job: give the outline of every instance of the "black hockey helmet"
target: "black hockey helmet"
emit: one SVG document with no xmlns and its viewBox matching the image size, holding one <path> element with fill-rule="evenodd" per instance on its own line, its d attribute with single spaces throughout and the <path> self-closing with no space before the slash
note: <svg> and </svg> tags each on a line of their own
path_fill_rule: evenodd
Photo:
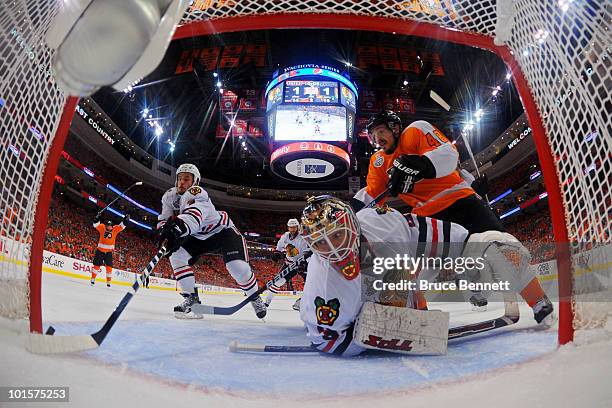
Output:
<svg viewBox="0 0 612 408">
<path fill-rule="evenodd" d="M 367 124 L 366 128 L 369 135 L 373 128 L 379 125 L 383 124 L 387 126 L 391 131 L 395 125 L 399 125 L 401 130 L 401 120 L 399 116 L 393 111 L 389 110 L 384 110 L 370 117 Z"/>
<path fill-rule="evenodd" d="M 113 227 L 113 223 L 112 220 L 107 220 L 105 223 L 106 227 Z"/>
</svg>

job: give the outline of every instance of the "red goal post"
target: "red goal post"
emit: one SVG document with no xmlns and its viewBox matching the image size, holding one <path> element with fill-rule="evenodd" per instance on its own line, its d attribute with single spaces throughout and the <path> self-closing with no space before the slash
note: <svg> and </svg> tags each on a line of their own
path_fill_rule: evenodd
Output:
<svg viewBox="0 0 612 408">
<path fill-rule="evenodd" d="M 609 222 L 610 190 L 600 185 L 594 189 L 584 175 L 583 158 L 598 162 L 609 160 L 610 144 L 609 126 L 610 94 L 610 70 L 605 66 L 610 11 L 596 2 L 577 4 L 559 1 L 524 0 L 516 3 L 515 9 L 498 21 L 497 11 L 509 6 L 512 1 L 457 0 L 366 1 L 353 0 L 195 0 L 175 33 L 175 39 L 237 31 L 292 28 L 368 30 L 431 38 L 486 49 L 498 55 L 508 66 L 531 125 L 547 189 L 555 241 L 562 244 L 583 241 L 611 242 L 605 231 Z M 0 42 L 8 45 L 0 58 L 0 128 L 3 135 L 0 170 L 0 178 L 4 183 L 0 204 L 4 217 L 0 232 L 4 241 L 0 269 L 0 316 L 29 317 L 31 330 L 40 332 L 42 328 L 40 297 L 42 259 L 48 208 L 58 161 L 76 103 L 74 98 L 66 99 L 55 86 L 49 72 L 52 54 L 44 44 L 44 35 L 57 11 L 57 2 L 47 0 L 35 3 L 22 0 L 2 6 Z M 559 343 L 563 344 L 573 339 L 574 329 L 582 326 L 579 306 L 574 300 L 574 279 L 569 245 L 560 245 L 556 255 L 559 281 Z M 590 146 L 576 153 L 576 147 L 587 132 L 597 132 L 601 146 Z M 503 28 L 507 45 L 495 45 L 496 24 Z M 603 166 L 595 169 L 596 177 L 610 180 L 610 168 Z M 5 225 L 6 214 L 10 207 L 11 216 Z M 573 98 L 558 98 L 569 92 Z"/>
</svg>

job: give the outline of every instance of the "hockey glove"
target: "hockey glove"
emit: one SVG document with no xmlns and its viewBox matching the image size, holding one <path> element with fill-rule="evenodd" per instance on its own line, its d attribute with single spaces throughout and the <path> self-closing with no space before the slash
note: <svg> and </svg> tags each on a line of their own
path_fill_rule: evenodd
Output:
<svg viewBox="0 0 612 408">
<path fill-rule="evenodd" d="M 284 254 L 278 251 L 273 251 L 271 255 L 273 261 L 277 262 L 282 259 L 283 255 Z"/>
<path fill-rule="evenodd" d="M 101 218 L 101 214 L 99 212 L 94 219 L 94 224 L 99 223 Z"/>
<path fill-rule="evenodd" d="M 489 190 L 488 179 L 486 174 L 484 174 L 479 177 L 475 179 L 471 186 L 476 192 L 478 194 L 482 197 L 486 196 L 488 194 Z"/>
<path fill-rule="evenodd" d="M 177 217 L 173 217 L 166 222 L 159 233 L 158 240 L 158 246 L 161 247 L 165 240 L 166 242 L 166 255 L 169 256 L 181 246 L 182 242 L 182 238 L 188 235 L 188 228 L 184 221 Z"/>
<path fill-rule="evenodd" d="M 312 254 L 312 251 L 305 251 L 301 257 L 297 259 L 298 263 L 298 272 L 301 276 L 305 277 L 308 265 L 308 260 Z"/>
<path fill-rule="evenodd" d="M 428 179 L 435 178 L 436 174 L 435 168 L 432 163 L 427 157 L 418 155 L 401 155 L 394 160 L 388 172 L 389 174 L 389 181 L 387 185 L 390 195 L 394 197 L 400 194 L 406 194 L 412 191 L 416 182 L 426 178 Z"/>
</svg>

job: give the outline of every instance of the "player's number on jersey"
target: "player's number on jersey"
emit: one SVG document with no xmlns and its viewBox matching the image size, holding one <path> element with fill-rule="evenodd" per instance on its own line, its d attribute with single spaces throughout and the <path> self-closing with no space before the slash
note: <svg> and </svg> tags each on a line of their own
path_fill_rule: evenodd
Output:
<svg viewBox="0 0 612 408">
<path fill-rule="evenodd" d="M 448 143 L 448 139 L 440 132 L 434 129 L 433 134 L 427 132 L 426 137 L 427 143 L 432 147 L 438 147 L 443 143 Z"/>
</svg>

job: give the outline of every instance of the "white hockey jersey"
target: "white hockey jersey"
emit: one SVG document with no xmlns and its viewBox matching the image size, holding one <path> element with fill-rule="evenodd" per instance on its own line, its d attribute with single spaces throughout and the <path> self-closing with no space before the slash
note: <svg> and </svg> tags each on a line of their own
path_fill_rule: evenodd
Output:
<svg viewBox="0 0 612 408">
<path fill-rule="evenodd" d="M 308 245 L 302 235 L 298 233 L 294 238 L 291 238 L 291 234 L 287 231 L 282 235 L 277 244 L 276 250 L 286 253 L 286 263 L 292 263 L 298 257 L 304 253 L 308 249 Z"/>
<path fill-rule="evenodd" d="M 193 186 L 180 196 L 175 187 L 170 188 L 162 197 L 162 210 L 158 218 L 158 222 L 157 229 L 161 228 L 170 217 L 177 216 L 183 220 L 188 228 L 188 234 L 200 240 L 204 240 L 226 228 L 234 228 L 233 223 L 226 212 L 217 210 L 211 202 L 207 193 L 201 186 Z"/>
<path fill-rule="evenodd" d="M 307 330 L 307 337 L 318 350 L 338 355 L 349 356 L 358 354 L 365 350 L 353 341 L 353 328 L 364 301 L 365 286 L 368 282 L 362 270 L 358 278 L 349 281 L 315 253 L 310 259 L 307 270 L 308 276 L 305 284 L 300 306 L 300 316 Z M 371 243 L 377 257 L 396 257 L 398 246 L 404 248 L 404 252 L 412 255 L 421 254 L 432 257 L 436 256 L 454 258 L 461 255 L 462 245 L 469 233 L 460 225 L 424 217 L 409 215 L 404 216 L 396 210 L 390 209 L 383 210 L 367 208 L 357 213 L 362 235 L 361 251 L 364 251 L 364 242 Z M 449 243 L 461 243 L 453 245 Z"/>
</svg>

